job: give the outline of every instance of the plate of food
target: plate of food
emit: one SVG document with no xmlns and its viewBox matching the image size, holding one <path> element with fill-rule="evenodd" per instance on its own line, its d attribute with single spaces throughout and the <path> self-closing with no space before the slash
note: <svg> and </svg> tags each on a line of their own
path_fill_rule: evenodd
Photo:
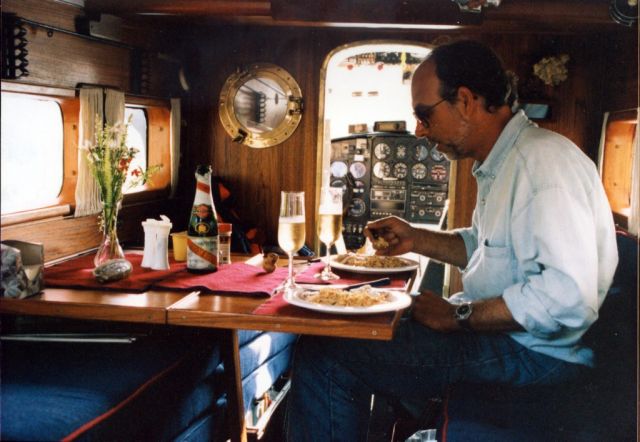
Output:
<svg viewBox="0 0 640 442">
<path fill-rule="evenodd" d="M 419 264 L 418 262 L 407 258 L 395 256 L 364 255 L 351 253 L 335 255 L 331 258 L 331 267 L 336 269 L 349 271 L 356 273 L 400 273 L 415 270 Z"/>
<path fill-rule="evenodd" d="M 386 289 L 377 289 L 370 286 L 364 286 L 350 291 L 329 287 L 318 290 L 300 290 L 296 292 L 285 292 L 284 298 L 289 304 L 308 309 L 322 312 L 338 314 L 370 314 L 394 311 L 408 307 L 411 303 L 411 298 L 405 291 Z"/>
</svg>

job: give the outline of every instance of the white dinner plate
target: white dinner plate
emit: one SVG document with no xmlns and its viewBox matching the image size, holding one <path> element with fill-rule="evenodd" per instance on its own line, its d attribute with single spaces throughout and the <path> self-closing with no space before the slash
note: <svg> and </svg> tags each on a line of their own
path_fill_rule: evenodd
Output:
<svg viewBox="0 0 640 442">
<path fill-rule="evenodd" d="M 321 304 L 308 301 L 299 296 L 306 291 L 300 291 L 291 293 L 287 292 L 284 293 L 284 299 L 290 304 L 300 307 L 312 310 L 326 313 L 356 315 L 380 313 L 399 310 L 408 307 L 411 303 L 411 297 L 406 293 L 402 291 L 389 289 L 370 289 L 374 291 L 384 291 L 390 293 L 393 299 L 387 302 L 370 306 L 363 307 L 347 306 L 338 306 Z"/>
<path fill-rule="evenodd" d="M 337 261 L 336 258 L 342 255 L 333 255 L 331 258 L 331 267 L 336 269 L 343 270 L 355 273 L 370 274 L 381 274 L 400 273 L 414 270 L 418 268 L 419 263 L 413 260 L 407 258 L 397 257 L 407 263 L 406 265 L 401 267 L 395 267 L 383 268 L 348 265 Z"/>
</svg>

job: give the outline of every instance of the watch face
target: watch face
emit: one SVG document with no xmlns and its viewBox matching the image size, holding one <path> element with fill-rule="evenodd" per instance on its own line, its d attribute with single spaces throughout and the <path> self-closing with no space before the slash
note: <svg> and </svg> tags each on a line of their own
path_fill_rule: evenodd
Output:
<svg viewBox="0 0 640 442">
<path fill-rule="evenodd" d="M 464 320 L 468 318 L 471 314 L 472 312 L 472 308 L 470 304 L 462 304 L 458 306 L 457 307 L 455 313 L 457 319 L 460 320 Z"/>
</svg>

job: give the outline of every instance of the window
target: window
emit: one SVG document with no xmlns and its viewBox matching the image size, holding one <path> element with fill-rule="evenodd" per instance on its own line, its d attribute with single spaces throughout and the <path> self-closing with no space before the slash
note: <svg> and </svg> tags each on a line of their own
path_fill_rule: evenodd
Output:
<svg viewBox="0 0 640 442">
<path fill-rule="evenodd" d="M 1 197 L 0 204 L 2 214 L 29 210 L 57 204 L 63 183 L 64 171 L 63 145 L 64 147 L 62 113 L 60 105 L 53 100 L 2 92 L 1 99 Z"/>
<path fill-rule="evenodd" d="M 75 191 L 78 172 L 78 147 L 80 104 L 75 90 L 2 81 L 1 104 L 1 198 L 0 203 L 2 215 L 1 223 L 3 227 L 28 221 L 70 214 L 75 203 Z M 140 150 L 131 167 L 144 169 L 156 165 L 163 165 L 153 176 L 151 182 L 129 189 L 125 186 L 124 204 L 141 202 L 165 197 L 169 194 L 171 181 L 170 126 L 171 111 L 168 101 L 134 96 L 125 96 L 125 118 L 132 117 L 126 144 Z"/>
<path fill-rule="evenodd" d="M 634 202 L 632 198 L 633 168 L 634 161 L 636 161 L 634 147 L 637 143 L 638 129 L 638 121 L 637 110 L 632 110 L 610 112 L 604 124 L 599 163 L 600 171 L 604 187 L 614 215 L 616 222 L 626 228 L 628 224 L 628 219 L 632 211 L 632 206 Z"/>
<path fill-rule="evenodd" d="M 128 129 L 126 142 L 127 146 L 135 148 L 139 151 L 130 165 L 130 171 L 139 168 L 146 170 L 148 163 L 148 124 L 145 109 L 128 106 L 125 109 L 125 122 L 131 121 Z M 140 184 L 134 187 L 129 187 L 132 177 L 129 173 L 125 187 L 125 193 L 137 192 L 145 189 L 144 186 Z"/>
</svg>

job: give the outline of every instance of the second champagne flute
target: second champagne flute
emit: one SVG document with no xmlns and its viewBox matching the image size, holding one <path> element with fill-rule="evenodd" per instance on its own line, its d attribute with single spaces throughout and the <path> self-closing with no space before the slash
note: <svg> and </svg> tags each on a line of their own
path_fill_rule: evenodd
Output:
<svg viewBox="0 0 640 442">
<path fill-rule="evenodd" d="M 293 273 L 293 254 L 304 246 L 305 236 L 305 221 L 304 198 L 304 192 L 298 192 L 282 191 L 278 230 L 278 240 L 279 246 L 288 254 L 288 276 L 283 287 L 285 291 L 289 292 L 297 290 L 300 287 L 295 283 Z"/>
<path fill-rule="evenodd" d="M 322 272 L 314 276 L 325 281 L 339 279 L 339 276 L 331 271 L 330 260 L 330 250 L 332 245 L 339 239 L 342 229 L 342 212 L 343 208 L 342 201 L 342 188 L 328 188 L 321 189 L 318 224 L 318 235 L 320 239 L 326 246 L 326 264 Z"/>
</svg>

